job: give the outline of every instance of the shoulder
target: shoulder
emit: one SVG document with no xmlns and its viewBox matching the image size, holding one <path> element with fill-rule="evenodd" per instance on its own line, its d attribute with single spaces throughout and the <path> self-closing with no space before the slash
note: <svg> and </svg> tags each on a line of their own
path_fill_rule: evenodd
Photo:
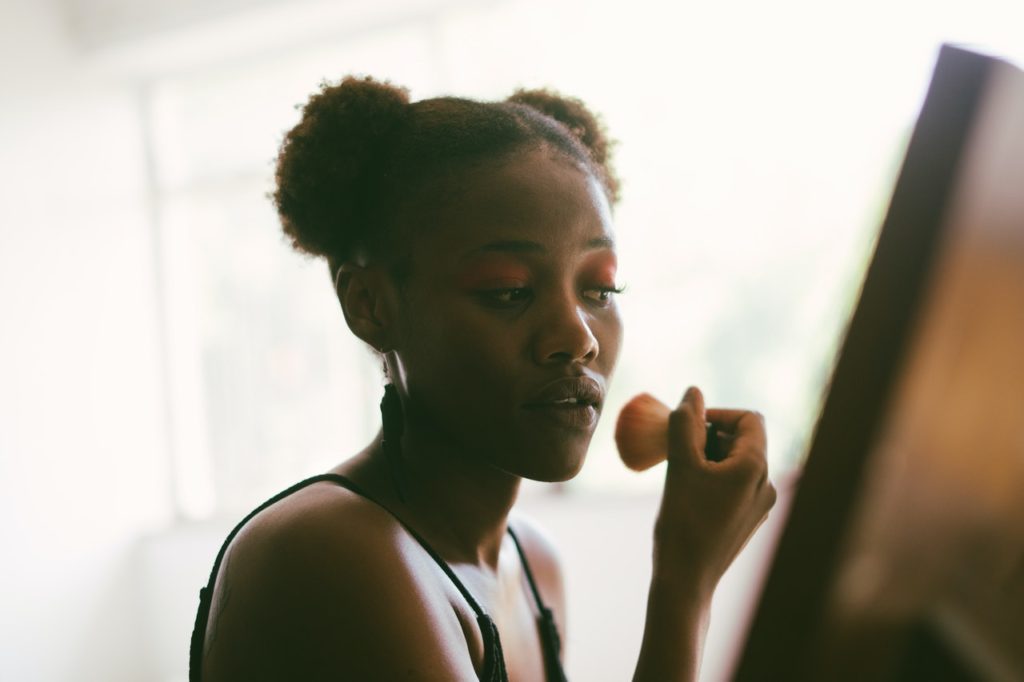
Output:
<svg viewBox="0 0 1024 682">
<path fill-rule="evenodd" d="M 358 572 L 366 562 L 386 558 L 401 545 L 404 538 L 399 524 L 386 510 L 346 489 L 331 482 L 318 482 L 303 488 L 261 511 L 242 528 L 229 547 L 228 553 L 236 558 L 261 559 L 261 567 L 288 571 L 300 559 L 314 552 L 321 560 L 329 558 L 345 559 L 345 572 Z M 311 568 L 324 563 L 318 560 Z"/>
<path fill-rule="evenodd" d="M 417 566 L 403 559 L 406 540 L 399 524 L 387 511 L 347 490 L 326 481 L 306 487 L 261 511 L 244 526 L 228 547 L 218 581 L 237 587 L 241 579 L 277 583 L 289 593 L 307 591 L 315 587 L 321 594 L 350 591 L 350 586 L 384 572 L 390 581 L 381 581 L 380 590 L 385 591 L 402 584 L 401 577 L 411 578 Z"/>
<path fill-rule="evenodd" d="M 554 541 L 533 519 L 517 511 L 510 519 L 510 525 L 519 540 L 537 584 L 543 600 L 554 612 L 559 627 L 564 629 L 565 617 L 565 588 L 562 561 Z"/>
<path fill-rule="evenodd" d="M 388 511 L 332 483 L 317 483 L 298 491 L 255 515 L 229 545 L 215 586 L 205 644 L 204 671 L 213 679 L 320 679 L 344 674 L 356 678 L 396 675 L 414 679 L 460 679 L 473 673 L 461 627 L 428 559 Z M 399 660 L 392 654 L 397 649 L 408 653 Z"/>
</svg>

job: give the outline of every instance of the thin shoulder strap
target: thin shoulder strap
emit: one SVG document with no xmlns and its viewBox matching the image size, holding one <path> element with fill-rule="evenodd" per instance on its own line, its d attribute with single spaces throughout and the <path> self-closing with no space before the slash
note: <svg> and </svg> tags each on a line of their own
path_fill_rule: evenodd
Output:
<svg viewBox="0 0 1024 682">
<path fill-rule="evenodd" d="M 346 477 L 334 474 L 326 474 L 327 480 L 331 480 L 338 485 L 346 488 L 372 502 L 386 511 L 414 538 L 454 584 L 469 604 L 474 612 L 478 617 L 486 613 L 480 605 L 450 567 L 419 533 L 409 526 L 389 508 L 362 490 Z"/>
<path fill-rule="evenodd" d="M 472 609 L 477 618 L 482 637 L 484 650 L 483 676 L 489 682 L 507 682 L 508 678 L 500 638 L 494 622 L 446 562 L 421 535 L 408 525 L 388 507 L 365 492 L 345 476 L 334 474 L 326 474 L 319 480 L 329 480 L 342 487 L 346 488 L 372 502 L 386 511 L 412 536 L 452 582 Z"/>
<path fill-rule="evenodd" d="M 528 581 L 529 586 L 538 608 L 542 612 L 546 609 L 535 580 L 524 550 L 517 535 L 510 524 L 507 529 L 508 533 L 511 537 L 515 546 Z"/>
<path fill-rule="evenodd" d="M 546 675 L 547 682 L 564 682 L 566 678 L 561 663 L 561 643 L 553 612 L 544 603 L 524 550 L 515 531 L 509 525 L 508 532 L 513 540 L 540 615 L 538 621 L 545 661 Z"/>
<path fill-rule="evenodd" d="M 200 589 L 200 601 L 190 642 L 189 661 L 189 682 L 199 682 L 201 674 L 202 656 L 215 581 L 227 549 L 235 537 L 250 520 L 263 510 L 303 488 L 318 482 L 340 478 L 332 474 L 321 474 L 303 480 L 275 495 L 257 507 L 248 514 L 234 527 L 220 547 L 205 587 Z M 362 494 L 355 488 L 356 494 Z M 355 486 L 345 479 L 350 485 Z"/>
<path fill-rule="evenodd" d="M 190 642 L 189 659 L 189 682 L 201 682 L 203 650 L 215 581 L 227 549 L 235 537 L 250 520 L 262 511 L 299 490 L 315 483 L 328 481 L 345 488 L 379 506 L 393 516 L 429 555 L 453 583 L 473 610 L 482 633 L 484 648 L 484 673 L 487 679 L 503 681 L 508 679 L 502 649 L 496 626 L 493 621 L 449 566 L 425 540 L 387 507 L 372 497 L 347 477 L 336 474 L 321 474 L 304 479 L 269 499 L 249 513 L 232 529 L 219 550 L 206 585 L 200 591 L 200 601 Z"/>
</svg>

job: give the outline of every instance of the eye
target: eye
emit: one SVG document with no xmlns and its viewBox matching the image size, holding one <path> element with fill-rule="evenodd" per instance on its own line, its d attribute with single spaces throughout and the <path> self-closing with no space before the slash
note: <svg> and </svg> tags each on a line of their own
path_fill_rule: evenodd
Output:
<svg viewBox="0 0 1024 682">
<path fill-rule="evenodd" d="M 480 292 L 480 296 L 486 303 L 501 307 L 510 307 L 529 300 L 532 292 L 527 287 L 511 287 L 507 288 L 494 289 Z"/>
<path fill-rule="evenodd" d="M 604 307 L 610 305 L 613 300 L 614 295 L 620 294 L 624 291 L 624 287 L 608 286 L 601 286 L 584 289 L 582 293 L 583 297 L 599 306 Z"/>
</svg>

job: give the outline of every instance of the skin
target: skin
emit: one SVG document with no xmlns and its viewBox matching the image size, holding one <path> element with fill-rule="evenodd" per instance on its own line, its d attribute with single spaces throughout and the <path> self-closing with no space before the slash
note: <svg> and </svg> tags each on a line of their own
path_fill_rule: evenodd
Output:
<svg viewBox="0 0 1024 682">
<path fill-rule="evenodd" d="M 590 411 L 551 403 L 551 387 L 582 381 L 599 397 L 606 389 L 618 357 L 622 328 L 614 297 L 615 255 L 610 207 L 598 181 L 576 164 L 543 148 L 528 150 L 463 175 L 458 198 L 420 217 L 427 226 L 408 241 L 412 265 L 406 280 L 398 284 L 385 263 L 346 263 L 338 279 L 338 296 L 350 330 L 382 354 L 388 374 L 401 396 L 405 418 L 397 491 L 378 439 L 333 470 L 350 477 L 421 535 L 449 564 L 498 625 L 510 680 L 539 680 L 545 677 L 534 604 L 506 528 L 511 525 L 522 539 L 545 602 L 552 607 L 565 643 L 565 598 L 557 555 L 542 533 L 512 511 L 522 477 L 553 482 L 571 478 L 582 467 L 601 404 Z M 231 544 L 215 588 L 204 657 L 204 679 L 367 679 L 474 680 L 483 666 L 483 645 L 475 616 L 461 595 L 390 513 L 340 487 L 317 483 L 254 517 Z M 754 412 L 705 410 L 699 391 L 690 390 L 670 419 L 670 456 L 662 505 L 655 530 L 655 558 L 645 635 L 636 680 L 690 680 L 696 676 L 711 596 L 718 579 L 774 503 L 774 491 L 766 478 L 764 424 Z M 709 462 L 702 456 L 705 418 L 732 436 L 723 462 Z"/>
</svg>

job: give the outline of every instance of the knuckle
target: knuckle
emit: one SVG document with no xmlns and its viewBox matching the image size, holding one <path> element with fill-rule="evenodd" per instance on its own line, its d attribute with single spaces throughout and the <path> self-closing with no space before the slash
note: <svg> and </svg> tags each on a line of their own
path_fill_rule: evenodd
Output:
<svg viewBox="0 0 1024 682">
<path fill-rule="evenodd" d="M 763 472 L 767 470 L 767 459 L 764 452 L 759 448 L 746 442 L 739 454 L 750 469 L 759 473 Z"/>
<path fill-rule="evenodd" d="M 766 419 L 762 413 L 758 412 L 750 412 L 745 418 L 744 420 L 747 432 L 753 434 L 762 434 L 766 433 Z"/>
<path fill-rule="evenodd" d="M 767 458 L 765 450 L 756 443 L 750 443 L 748 442 L 745 449 L 747 457 L 758 467 L 763 469 L 767 469 Z"/>
<path fill-rule="evenodd" d="M 735 460 L 735 464 L 738 474 L 746 484 L 757 490 L 763 488 L 768 481 L 768 467 L 765 458 L 754 451 L 749 449 L 737 454 Z"/>
<path fill-rule="evenodd" d="M 748 456 L 745 452 L 736 456 L 736 462 L 735 466 L 744 479 L 754 480 L 760 477 L 760 469 L 757 458 Z"/>
<path fill-rule="evenodd" d="M 766 421 L 763 413 L 755 410 L 747 410 L 740 419 L 741 422 L 747 422 L 749 431 L 762 434 L 766 432 Z"/>
<path fill-rule="evenodd" d="M 767 467 L 759 469 L 757 479 L 757 485 L 758 489 L 763 489 L 769 483 Z"/>
</svg>

